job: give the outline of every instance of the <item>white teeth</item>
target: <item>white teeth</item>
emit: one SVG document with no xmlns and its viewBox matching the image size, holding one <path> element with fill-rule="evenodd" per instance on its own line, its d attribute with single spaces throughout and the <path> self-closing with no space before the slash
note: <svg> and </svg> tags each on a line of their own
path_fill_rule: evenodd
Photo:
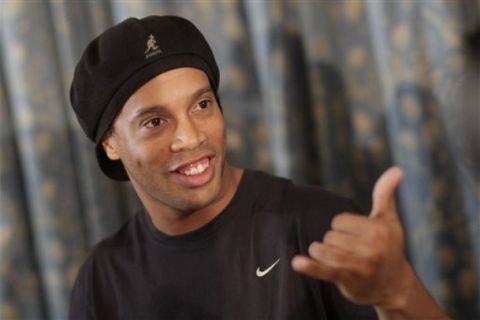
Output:
<svg viewBox="0 0 480 320">
<path fill-rule="evenodd" d="M 197 175 L 202 173 L 208 168 L 209 164 L 208 160 L 204 161 L 203 161 L 195 166 L 190 167 L 184 170 L 181 170 L 181 173 L 188 176 Z"/>
</svg>

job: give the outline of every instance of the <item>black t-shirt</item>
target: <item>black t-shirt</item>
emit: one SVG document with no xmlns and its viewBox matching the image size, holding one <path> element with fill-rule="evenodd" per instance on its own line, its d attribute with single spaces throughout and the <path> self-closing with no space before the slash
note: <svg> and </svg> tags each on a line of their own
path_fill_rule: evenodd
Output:
<svg viewBox="0 0 480 320">
<path fill-rule="evenodd" d="M 306 254 L 309 244 L 315 240 L 321 240 L 328 229 L 333 216 L 340 212 L 357 210 L 351 201 L 326 192 L 316 187 L 300 187 L 287 180 L 256 171 L 245 170 L 238 188 L 232 200 L 220 214 L 206 225 L 192 232 L 177 236 L 169 236 L 155 229 L 146 211 L 142 211 L 113 236 L 99 243 L 81 269 L 72 294 L 70 313 L 70 319 L 349 319 L 377 319 L 372 307 L 358 306 L 347 301 L 338 291 L 334 285 L 297 274 L 291 267 L 291 259 L 298 253 Z"/>
</svg>

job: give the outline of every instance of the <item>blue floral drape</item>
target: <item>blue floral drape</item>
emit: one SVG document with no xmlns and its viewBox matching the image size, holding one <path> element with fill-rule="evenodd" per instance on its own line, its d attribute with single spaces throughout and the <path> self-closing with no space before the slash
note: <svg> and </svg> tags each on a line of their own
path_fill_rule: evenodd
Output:
<svg viewBox="0 0 480 320">
<path fill-rule="evenodd" d="M 0 319 L 64 319 L 67 315 L 69 292 L 79 267 L 94 243 L 114 231 L 134 213 L 139 204 L 129 184 L 110 181 L 100 173 L 94 158 L 93 147 L 80 130 L 68 101 L 68 90 L 75 64 L 87 42 L 109 26 L 128 17 L 155 14 L 173 14 L 185 16 L 195 22 L 212 45 L 221 69 L 221 99 L 228 125 L 229 157 L 234 164 L 266 170 L 302 182 L 319 184 L 330 190 L 352 197 L 368 210 L 372 186 L 380 173 L 392 163 L 405 167 L 406 177 L 398 194 L 409 255 L 420 277 L 439 302 L 457 319 L 480 319 L 480 200 L 479 163 L 473 162 L 462 142 L 458 89 L 468 70 L 463 49 L 463 35 L 480 22 L 480 1 L 415 0 L 399 1 L 243 1 L 239 0 L 157 1 L 121 1 L 1 0 L 0 5 L 0 129 L 1 147 L 0 170 Z M 470 115 L 480 121 L 480 105 Z"/>
</svg>

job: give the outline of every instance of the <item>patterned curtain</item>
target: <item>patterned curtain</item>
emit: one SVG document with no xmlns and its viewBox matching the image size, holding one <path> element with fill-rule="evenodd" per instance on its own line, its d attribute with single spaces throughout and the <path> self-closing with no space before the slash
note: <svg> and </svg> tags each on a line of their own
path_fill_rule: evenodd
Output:
<svg viewBox="0 0 480 320">
<path fill-rule="evenodd" d="M 72 114 L 67 93 L 75 64 L 87 42 L 106 28 L 130 16 L 172 14 L 184 16 L 195 22 L 212 45 L 221 69 L 221 98 L 228 127 L 229 157 L 234 164 L 261 169 L 305 183 L 314 183 L 355 199 L 368 211 L 372 186 L 380 173 L 393 163 L 405 167 L 406 175 L 399 194 L 402 218 L 406 231 L 409 256 L 420 277 L 437 300 L 457 319 L 480 319 L 480 166 L 465 146 L 462 132 L 460 92 L 470 68 L 463 50 L 463 35 L 480 23 L 480 0 L 364 1 L 249 1 L 245 0 L 137 1 L 44 1 L 2 0 L 0 4 L 0 129 L 1 136 L 0 181 L 0 319 L 64 319 L 67 313 L 69 293 L 79 267 L 94 244 L 117 229 L 134 213 L 140 204 L 128 183 L 113 182 L 101 174 L 94 158 L 93 145 L 87 140 Z M 475 107 L 466 117 L 480 124 L 480 96 L 474 96 Z M 475 92 L 480 91 L 480 82 L 469 83 Z"/>
</svg>

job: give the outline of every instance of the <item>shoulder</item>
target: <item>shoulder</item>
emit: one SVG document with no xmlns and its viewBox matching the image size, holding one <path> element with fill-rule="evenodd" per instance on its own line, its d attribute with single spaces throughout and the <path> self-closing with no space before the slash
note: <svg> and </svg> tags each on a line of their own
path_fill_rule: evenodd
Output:
<svg viewBox="0 0 480 320">
<path fill-rule="evenodd" d="M 310 185 L 300 185 L 292 183 L 288 185 L 286 192 L 286 204 L 290 210 L 297 211 L 308 212 L 312 211 L 319 212 L 323 214 L 332 214 L 341 211 L 360 212 L 359 208 L 352 199 L 342 196 L 326 190 L 318 186 Z"/>
<path fill-rule="evenodd" d="M 255 179 L 250 178 L 252 191 L 257 194 L 257 198 L 255 202 L 256 212 L 263 212 L 269 222 L 278 220 L 290 230 L 289 234 L 294 234 L 300 250 L 304 251 L 312 241 L 321 240 L 326 232 L 330 229 L 331 222 L 335 216 L 343 212 L 360 213 L 361 211 L 357 205 L 349 198 L 328 191 L 318 186 L 297 184 L 288 179 L 277 177 L 257 171 L 252 173 Z"/>
<path fill-rule="evenodd" d="M 131 218 L 117 231 L 93 246 L 90 251 L 81 269 L 80 273 L 84 272 L 85 274 L 90 269 L 96 269 L 114 256 L 121 252 L 123 255 L 128 253 L 130 248 L 142 243 L 145 241 L 145 233 L 143 230 L 144 226 L 142 224 L 142 212 L 139 212 Z"/>
<path fill-rule="evenodd" d="M 243 189 L 247 190 L 248 196 L 253 198 L 254 203 L 254 207 L 257 211 L 266 210 L 270 211 L 271 210 L 275 211 L 282 204 L 286 190 L 291 181 L 285 178 L 274 176 L 265 172 L 254 170 L 245 170 L 244 177 L 245 182 Z"/>
<path fill-rule="evenodd" d="M 285 200 L 285 209 L 292 220 L 296 230 L 300 246 L 304 251 L 312 241 L 322 240 L 326 232 L 331 229 L 331 224 L 336 215 L 346 212 L 353 213 L 361 213 L 360 208 L 350 199 L 325 190 L 321 187 L 308 185 L 296 185 L 292 183 L 287 188 Z"/>
<path fill-rule="evenodd" d="M 313 211 L 322 214 L 334 213 L 341 211 L 350 211 L 359 212 L 360 210 L 351 199 L 326 190 L 318 186 L 297 184 L 289 179 L 275 176 L 264 172 L 248 170 L 248 178 L 249 190 L 257 194 L 257 201 L 267 207 L 276 206 L 280 206 L 290 213 L 309 212 Z"/>
<path fill-rule="evenodd" d="M 130 246 L 137 243 L 141 243 L 145 241 L 144 223 L 142 215 L 145 213 L 141 210 L 132 217 L 119 229 L 117 231 L 101 241 L 94 247 L 94 251 L 103 250 L 114 249 L 114 248 Z"/>
<path fill-rule="evenodd" d="M 107 238 L 96 244 L 90 251 L 87 258 L 81 266 L 77 275 L 70 297 L 69 319 L 93 319 L 102 306 L 98 305 L 94 293 L 102 292 L 107 288 L 111 288 L 112 283 L 111 278 L 113 268 L 121 264 L 122 258 L 126 252 L 130 251 L 131 244 L 136 242 L 136 236 L 139 220 L 139 213 L 126 223 L 116 232 Z M 120 248 L 127 248 L 127 250 L 117 250 Z"/>
</svg>

